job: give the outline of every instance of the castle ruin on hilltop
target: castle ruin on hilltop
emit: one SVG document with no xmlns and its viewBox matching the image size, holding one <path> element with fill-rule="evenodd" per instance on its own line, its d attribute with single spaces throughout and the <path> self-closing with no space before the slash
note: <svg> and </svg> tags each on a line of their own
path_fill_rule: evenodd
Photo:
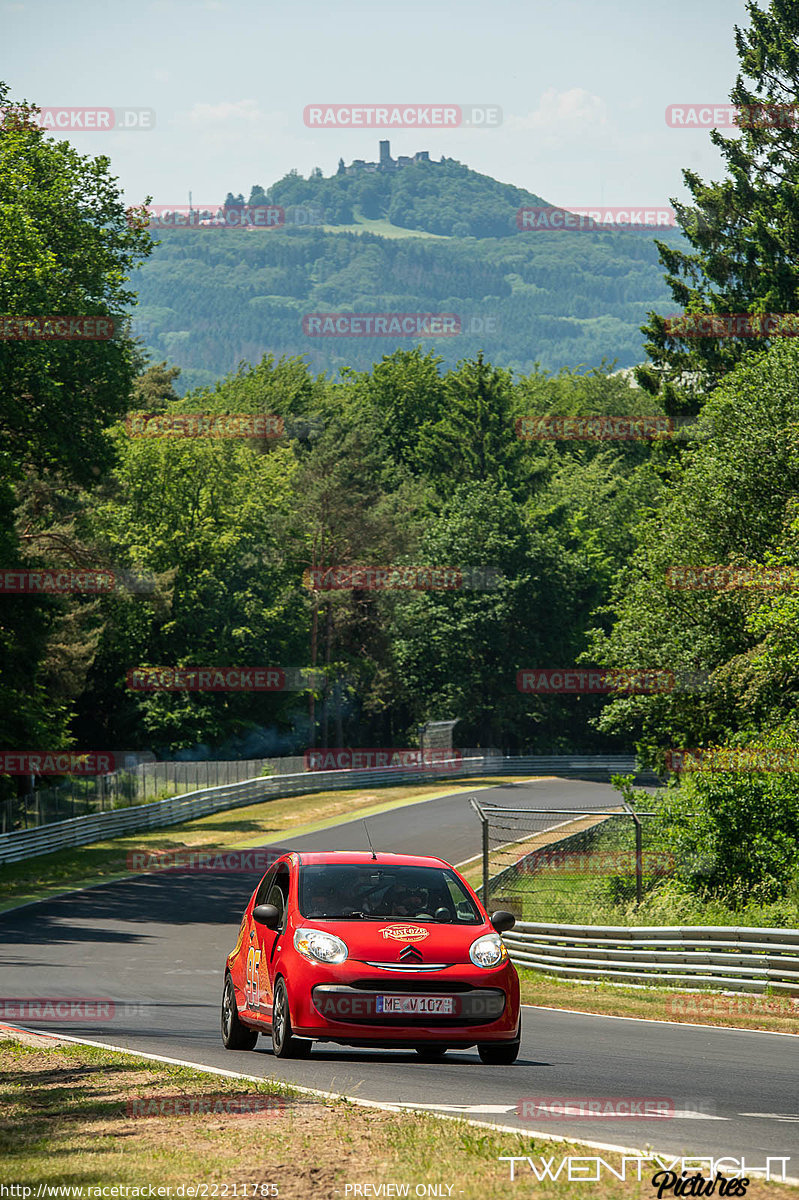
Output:
<svg viewBox="0 0 799 1200">
<path fill-rule="evenodd" d="M 345 167 L 345 174 L 352 174 L 360 172 L 390 171 L 398 169 L 421 162 L 431 162 L 429 151 L 420 151 L 412 156 L 400 156 L 395 160 L 390 155 L 390 140 L 380 140 L 379 145 L 379 162 L 367 162 L 363 160 L 354 160 L 350 165 Z"/>
</svg>

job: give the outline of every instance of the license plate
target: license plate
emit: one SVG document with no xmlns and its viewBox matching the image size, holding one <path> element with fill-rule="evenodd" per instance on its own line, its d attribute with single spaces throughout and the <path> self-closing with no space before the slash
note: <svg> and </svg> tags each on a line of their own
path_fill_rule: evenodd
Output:
<svg viewBox="0 0 799 1200">
<path fill-rule="evenodd" d="M 422 1015 L 431 1014 L 452 1014 L 454 1010 L 454 1001 L 452 997 L 408 995 L 377 995 L 376 1000 L 376 1009 L 377 1013 Z"/>
</svg>

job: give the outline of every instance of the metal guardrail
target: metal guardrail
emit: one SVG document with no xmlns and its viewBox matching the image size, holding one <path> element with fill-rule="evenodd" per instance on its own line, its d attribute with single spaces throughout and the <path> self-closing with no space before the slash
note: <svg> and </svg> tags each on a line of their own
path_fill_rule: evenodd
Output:
<svg viewBox="0 0 799 1200">
<path fill-rule="evenodd" d="M 512 961 L 519 966 L 580 981 L 648 982 L 700 988 L 725 986 L 739 991 L 762 992 L 768 989 L 799 994 L 799 930 L 766 928 L 699 926 L 607 927 L 518 922 L 512 930 L 502 936 Z"/>
<path fill-rule="evenodd" d="M 37 827 L 0 834 L 0 864 L 17 861 L 62 849 L 91 843 L 142 830 L 174 825 L 216 812 L 260 801 L 316 791 L 409 782 L 422 782 L 466 776 L 499 775 L 505 774 L 583 776 L 587 773 L 606 778 L 615 773 L 633 773 L 638 769 L 633 756 L 521 756 L 462 759 L 448 767 L 438 762 L 434 768 L 400 767 L 299 773 L 259 778 L 219 787 L 205 789 L 155 802 L 68 819 Z"/>
<path fill-rule="evenodd" d="M 450 767 L 437 764 L 435 768 L 401 767 L 312 772 L 260 778 L 170 798 L 162 801 L 73 818 L 26 830 L 19 830 L 0 835 L 0 865 L 63 849 L 105 840 L 125 834 L 178 824 L 217 812 L 268 800 L 313 792 L 410 782 L 426 782 L 482 773 L 483 760 L 462 760 Z"/>
</svg>

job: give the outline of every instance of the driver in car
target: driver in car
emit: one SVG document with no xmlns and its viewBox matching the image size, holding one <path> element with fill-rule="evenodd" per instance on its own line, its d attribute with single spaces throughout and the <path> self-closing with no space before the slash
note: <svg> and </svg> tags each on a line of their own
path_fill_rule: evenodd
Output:
<svg viewBox="0 0 799 1200">
<path fill-rule="evenodd" d="M 416 916 L 425 910 L 425 895 L 424 890 L 414 885 L 408 887 L 402 884 L 398 884 L 392 889 L 392 893 L 386 898 L 390 907 L 391 914 L 395 916 Z"/>
</svg>

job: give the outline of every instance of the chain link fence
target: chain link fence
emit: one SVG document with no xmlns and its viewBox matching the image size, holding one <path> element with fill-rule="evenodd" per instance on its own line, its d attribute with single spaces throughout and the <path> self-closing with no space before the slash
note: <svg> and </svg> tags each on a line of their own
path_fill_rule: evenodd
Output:
<svg viewBox="0 0 799 1200">
<path fill-rule="evenodd" d="M 133 806 L 214 787 L 225 786 L 262 776 L 293 774 L 305 770 L 303 756 L 226 761 L 175 761 L 141 762 L 126 769 L 103 775 L 65 778 L 57 786 L 37 789 L 22 795 L 5 797 L 0 803 L 0 833 L 34 827 L 72 818 Z"/>
<path fill-rule="evenodd" d="M 698 859 L 678 862 L 669 850 L 654 813 L 638 811 L 625 804 L 603 810 L 567 810 L 507 808 L 471 800 L 482 824 L 482 854 L 465 869 L 474 887 L 478 886 L 489 910 L 506 909 L 525 922 L 582 923 L 622 922 L 630 906 L 639 904 L 662 881 L 688 871 L 696 872 L 704 866 Z"/>
</svg>

